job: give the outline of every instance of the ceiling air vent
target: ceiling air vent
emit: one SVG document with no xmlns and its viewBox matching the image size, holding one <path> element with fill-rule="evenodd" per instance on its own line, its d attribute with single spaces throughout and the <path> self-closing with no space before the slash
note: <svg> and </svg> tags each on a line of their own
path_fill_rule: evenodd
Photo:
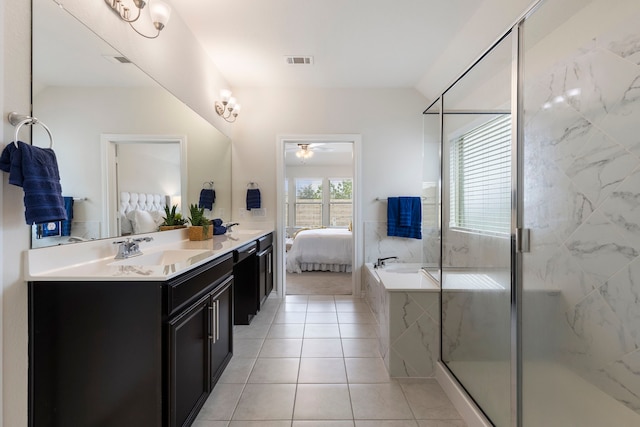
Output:
<svg viewBox="0 0 640 427">
<path fill-rule="evenodd" d="M 126 58 L 127 57 L 116 55 L 103 55 L 103 57 L 109 61 L 114 63 L 127 64 L 131 63 L 131 61 Z"/>
<path fill-rule="evenodd" d="M 313 57 L 311 56 L 286 56 L 284 61 L 288 64 L 293 65 L 312 65 L 313 63 Z"/>
</svg>

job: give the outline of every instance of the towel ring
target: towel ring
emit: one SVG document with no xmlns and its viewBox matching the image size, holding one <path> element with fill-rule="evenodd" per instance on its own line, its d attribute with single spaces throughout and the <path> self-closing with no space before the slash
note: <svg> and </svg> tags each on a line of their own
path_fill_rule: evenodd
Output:
<svg viewBox="0 0 640 427">
<path fill-rule="evenodd" d="M 258 184 L 254 182 L 250 182 L 247 184 L 247 188 L 256 189 L 254 188 L 259 188 Z"/>
<path fill-rule="evenodd" d="M 205 186 L 208 186 L 208 189 L 214 189 L 214 181 L 207 181 L 209 182 L 204 182 L 203 184 L 203 188 L 205 188 Z"/>
<path fill-rule="evenodd" d="M 10 123 L 16 127 L 14 139 L 14 145 L 19 149 L 18 142 L 18 137 L 20 129 L 24 124 L 31 126 L 35 124 L 40 124 L 46 131 L 48 135 L 50 140 L 50 144 L 49 148 L 52 149 L 54 144 L 53 137 L 51 132 L 49 128 L 43 123 L 36 118 L 28 116 L 22 115 L 13 112 L 9 114 L 8 119 Z"/>
</svg>

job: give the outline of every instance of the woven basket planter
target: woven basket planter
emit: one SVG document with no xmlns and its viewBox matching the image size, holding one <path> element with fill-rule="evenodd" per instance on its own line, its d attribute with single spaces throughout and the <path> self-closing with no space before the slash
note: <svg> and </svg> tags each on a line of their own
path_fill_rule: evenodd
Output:
<svg viewBox="0 0 640 427">
<path fill-rule="evenodd" d="M 196 241 L 211 239 L 213 236 L 213 226 L 207 226 L 207 232 L 205 236 L 204 229 L 206 227 L 200 226 L 193 226 L 189 227 L 188 231 L 189 235 L 189 240 Z"/>
</svg>

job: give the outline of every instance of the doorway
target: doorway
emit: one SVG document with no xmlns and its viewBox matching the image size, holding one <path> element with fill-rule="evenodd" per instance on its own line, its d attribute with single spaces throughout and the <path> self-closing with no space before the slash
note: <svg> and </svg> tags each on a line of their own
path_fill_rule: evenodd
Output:
<svg viewBox="0 0 640 427">
<path fill-rule="evenodd" d="M 277 269 L 276 288 L 279 295 L 283 296 L 293 292 L 305 294 L 328 294 L 341 293 L 360 297 L 360 276 L 358 266 L 362 264 L 359 245 L 360 225 L 360 135 L 291 135 L 278 137 L 278 169 L 277 248 L 276 261 L 281 268 Z M 288 292 L 287 282 L 292 286 Z M 345 247 L 347 239 L 349 246 Z"/>
</svg>

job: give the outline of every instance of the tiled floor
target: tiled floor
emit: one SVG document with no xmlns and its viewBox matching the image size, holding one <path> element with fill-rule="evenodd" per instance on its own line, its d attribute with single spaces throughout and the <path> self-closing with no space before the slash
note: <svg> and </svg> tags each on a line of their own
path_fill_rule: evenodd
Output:
<svg viewBox="0 0 640 427">
<path fill-rule="evenodd" d="M 379 352 L 373 324 L 375 320 L 367 304 L 350 296 L 287 296 L 284 300 L 270 297 L 251 325 L 234 327 L 234 356 L 194 423 L 195 427 L 443 427 L 465 427 L 464 422 L 435 380 L 398 380 L 389 377 Z"/>
</svg>

